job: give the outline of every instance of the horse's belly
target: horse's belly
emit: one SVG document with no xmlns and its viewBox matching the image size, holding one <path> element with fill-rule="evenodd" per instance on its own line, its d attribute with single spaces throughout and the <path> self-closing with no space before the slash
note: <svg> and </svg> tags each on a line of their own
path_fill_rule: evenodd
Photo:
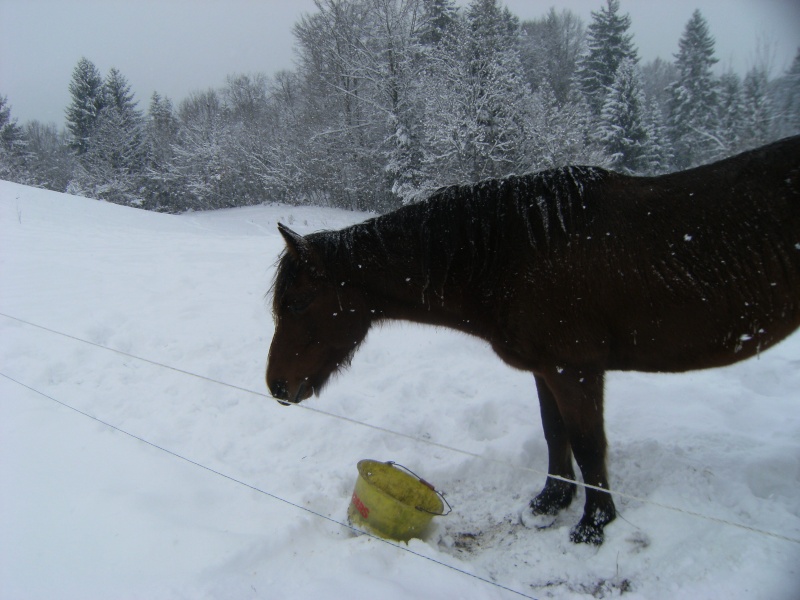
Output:
<svg viewBox="0 0 800 600">
<path fill-rule="evenodd" d="M 624 336 L 619 336 L 610 353 L 609 369 L 667 372 L 677 372 L 726 366 L 754 356 L 780 342 L 796 330 L 800 324 L 800 308 L 793 306 L 776 312 L 774 317 L 762 314 L 757 318 L 750 315 L 737 315 L 726 318 L 709 315 L 705 318 L 689 317 L 671 322 L 662 322 L 657 326 L 631 327 Z"/>
</svg>

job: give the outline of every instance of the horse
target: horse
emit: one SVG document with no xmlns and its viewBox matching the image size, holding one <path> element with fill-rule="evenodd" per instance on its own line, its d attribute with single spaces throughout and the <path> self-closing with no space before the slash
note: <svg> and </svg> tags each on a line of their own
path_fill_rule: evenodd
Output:
<svg viewBox="0 0 800 600">
<path fill-rule="evenodd" d="M 725 366 L 754 356 L 785 338 L 800 326 L 800 139 L 799 135 L 704 166 L 654 177 L 629 176 L 595 167 L 575 166 L 442 188 L 423 201 L 337 231 L 324 231 L 302 236 L 279 224 L 286 247 L 280 258 L 272 290 L 275 331 L 269 351 L 265 381 L 273 397 L 285 405 L 296 404 L 321 391 L 332 374 L 347 366 L 373 324 L 390 319 L 449 327 L 483 339 L 511 367 L 533 373 L 548 452 L 548 474 L 542 491 L 529 502 L 530 514 L 547 522 L 571 503 L 576 492 L 573 456 L 587 486 L 583 516 L 570 532 L 571 542 L 600 545 L 616 511 L 608 486 L 603 408 L 605 371 L 679 372 Z"/>
</svg>

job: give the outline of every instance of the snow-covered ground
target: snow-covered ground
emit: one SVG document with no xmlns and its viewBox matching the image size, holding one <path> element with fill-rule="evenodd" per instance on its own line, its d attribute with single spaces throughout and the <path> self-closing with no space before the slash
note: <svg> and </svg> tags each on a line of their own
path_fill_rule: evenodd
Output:
<svg viewBox="0 0 800 600">
<path fill-rule="evenodd" d="M 509 369 L 483 343 L 449 331 L 396 324 L 374 330 L 348 370 L 306 406 L 285 408 L 264 397 L 263 371 L 273 327 L 266 297 L 282 242 L 274 225 L 281 220 L 302 233 L 347 225 L 367 215 L 315 208 L 269 206 L 169 217 L 0 181 L 0 449 L 0 599 L 187 598 L 518 598 L 484 579 L 534 598 L 799 598 L 800 585 L 800 334 L 750 361 L 725 369 L 680 375 L 610 374 L 606 390 L 612 488 L 639 499 L 617 498 L 620 517 L 607 528 L 602 548 L 570 544 L 567 531 L 579 519 L 582 497 L 548 530 L 525 529 L 518 514 L 543 483 L 546 456 L 532 376 Z M 363 458 L 399 461 L 446 492 L 455 512 L 438 520 L 430 539 L 397 546 L 359 535 L 319 515 L 343 522 L 356 476 L 356 462 Z M 256 392 L 233 389 L 46 331 L 16 319 Z M 55 402 L 63 403 L 160 447 L 154 447 Z M 237 482 L 178 458 L 176 454 L 228 476 Z"/>
</svg>

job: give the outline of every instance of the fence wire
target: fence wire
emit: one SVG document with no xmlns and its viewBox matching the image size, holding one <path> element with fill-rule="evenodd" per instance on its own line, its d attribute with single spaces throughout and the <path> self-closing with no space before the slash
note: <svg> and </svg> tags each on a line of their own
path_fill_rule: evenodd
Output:
<svg viewBox="0 0 800 600">
<path fill-rule="evenodd" d="M 295 407 L 384 433 L 473 458 L 509 469 L 526 472 L 562 481 L 588 489 L 598 490 L 619 497 L 724 525 L 738 528 L 753 533 L 800 545 L 800 539 L 679 507 L 673 506 L 619 491 L 598 487 L 576 480 L 554 475 L 531 467 L 510 465 L 506 462 L 488 457 L 466 450 L 419 437 L 355 419 L 321 410 L 307 405 L 297 404 Z M 129 358 L 241 392 L 267 399 L 273 399 L 268 394 L 219 380 L 116 349 L 13 316 L 0 312 L 0 316 L 37 329 Z M 48 398 L 50 397 L 1 373 L 6 378 Z M 151 445 L 147 440 L 140 440 Z M 198 465 L 209 470 L 213 469 Z"/>
</svg>

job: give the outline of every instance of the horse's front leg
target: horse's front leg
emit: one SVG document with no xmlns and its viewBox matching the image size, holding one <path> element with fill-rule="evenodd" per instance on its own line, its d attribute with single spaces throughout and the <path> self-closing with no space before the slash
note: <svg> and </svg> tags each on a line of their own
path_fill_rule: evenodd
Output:
<svg viewBox="0 0 800 600">
<path fill-rule="evenodd" d="M 569 435 L 559 410 L 555 397 L 543 378 L 537 375 L 536 382 L 543 428 L 548 450 L 548 474 L 571 480 L 575 479 Z M 543 489 L 530 503 L 531 512 L 535 519 L 534 524 L 539 527 L 550 526 L 558 512 L 568 507 L 575 496 L 576 486 L 559 479 L 548 477 Z"/>
<path fill-rule="evenodd" d="M 607 444 L 604 430 L 603 403 L 604 371 L 600 370 L 558 367 L 544 374 L 543 382 L 552 393 L 568 437 L 570 446 L 580 469 L 585 483 L 602 489 L 587 488 L 583 517 L 570 534 L 572 542 L 602 544 L 604 537 L 603 528 L 616 517 L 616 510 L 611 495 L 604 490 L 609 489 L 605 460 Z"/>
</svg>

